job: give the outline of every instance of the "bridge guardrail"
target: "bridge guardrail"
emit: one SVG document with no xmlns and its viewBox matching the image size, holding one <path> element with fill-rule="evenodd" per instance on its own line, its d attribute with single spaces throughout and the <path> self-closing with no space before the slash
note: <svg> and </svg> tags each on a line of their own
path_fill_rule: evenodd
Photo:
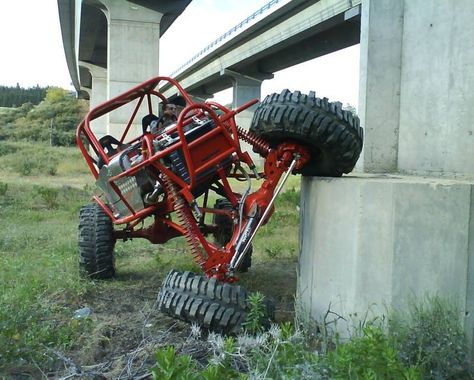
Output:
<svg viewBox="0 0 474 380">
<path fill-rule="evenodd" d="M 189 66 L 199 58 L 214 50 L 218 47 L 222 45 L 223 41 L 228 39 L 228 37 L 252 25 L 265 14 L 268 14 L 270 9 L 275 7 L 278 3 L 281 6 L 290 2 L 292 0 L 271 0 L 266 4 L 262 7 L 240 22 L 226 32 L 201 50 L 172 73 L 170 77 L 175 77 L 179 73 Z"/>
<path fill-rule="evenodd" d="M 280 5 L 279 8 L 286 4 L 290 3 L 293 0 L 272 0 L 237 24 L 201 50 L 172 73 L 170 76 L 174 78 L 180 73 L 193 64 L 194 62 L 215 50 L 220 46 L 231 36 L 246 29 L 252 25 L 253 25 L 265 15 L 269 14 L 271 8 L 273 13 L 276 9 L 276 5 Z M 334 13 L 340 10 L 341 11 L 348 7 L 351 8 L 361 4 L 362 0 L 339 0 L 338 2 L 332 5 L 330 12 Z M 318 16 L 324 18 L 326 13 L 330 10 L 325 11 L 313 16 Z"/>
</svg>

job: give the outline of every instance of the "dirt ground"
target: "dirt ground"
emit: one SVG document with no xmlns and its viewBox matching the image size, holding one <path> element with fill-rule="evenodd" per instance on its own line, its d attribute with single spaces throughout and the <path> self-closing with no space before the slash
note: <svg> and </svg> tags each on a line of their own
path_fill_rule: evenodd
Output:
<svg viewBox="0 0 474 380">
<path fill-rule="evenodd" d="M 208 354 L 206 346 L 191 338 L 191 328 L 189 324 L 170 318 L 157 310 L 157 300 L 162 279 L 152 274 L 121 277 L 119 272 L 117 279 L 102 287 L 98 287 L 84 296 L 83 305 L 90 308 L 93 334 L 68 353 L 54 353 L 58 357 L 59 369 L 53 378 L 74 379 L 82 378 L 91 379 L 151 379 L 150 370 L 154 363 L 154 353 L 161 347 L 173 345 L 178 353 L 188 353 L 204 365 Z M 275 316 L 276 322 L 293 320 L 294 300 L 296 281 L 295 260 L 280 260 L 276 259 L 272 264 L 270 272 L 267 264 L 254 264 L 248 273 L 242 275 L 241 285 L 252 291 L 260 291 L 275 302 L 276 309 Z"/>
</svg>

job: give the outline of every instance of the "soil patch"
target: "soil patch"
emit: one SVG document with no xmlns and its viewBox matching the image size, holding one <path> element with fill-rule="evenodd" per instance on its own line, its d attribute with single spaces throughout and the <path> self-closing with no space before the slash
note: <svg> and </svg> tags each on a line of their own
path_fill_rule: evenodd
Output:
<svg viewBox="0 0 474 380">
<path fill-rule="evenodd" d="M 154 355 L 159 348 L 172 345 L 176 348 L 177 352 L 190 354 L 199 361 L 205 361 L 207 353 L 197 340 L 191 338 L 191 325 L 169 317 L 157 310 L 159 290 L 162 279 L 154 273 L 147 276 L 118 275 L 116 280 L 108 282 L 85 295 L 83 301 L 83 307 L 91 308 L 92 333 L 86 337 L 69 353 L 57 353 L 63 368 L 57 373 L 58 377 L 102 379 L 144 379 L 150 377 L 150 368 L 155 364 Z M 290 269 L 295 266 L 294 260 L 275 260 L 271 266 L 271 273 L 268 269 L 268 263 L 255 263 L 248 273 L 242 275 L 241 285 L 252 291 L 260 291 L 275 302 L 277 322 L 293 320 L 294 298 L 296 283 L 296 271 Z"/>
</svg>

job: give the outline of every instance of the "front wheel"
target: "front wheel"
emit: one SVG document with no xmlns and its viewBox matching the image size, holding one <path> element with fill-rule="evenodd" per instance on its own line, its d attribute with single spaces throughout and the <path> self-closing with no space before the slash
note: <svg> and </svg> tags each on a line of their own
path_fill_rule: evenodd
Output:
<svg viewBox="0 0 474 380">
<path fill-rule="evenodd" d="M 79 247 L 79 267 L 81 276 L 93 279 L 106 279 L 115 276 L 114 247 L 116 241 L 112 221 L 99 205 L 95 204 L 90 204 L 82 207 L 80 211 L 78 243 Z"/>
<path fill-rule="evenodd" d="M 338 102 L 329 102 L 327 98 L 320 99 L 316 97 L 314 92 L 310 92 L 308 95 L 302 94 L 298 91 L 283 90 L 280 94 L 273 94 L 266 97 L 256 110 L 251 124 L 250 131 L 261 137 L 275 147 L 282 142 L 295 141 L 308 147 L 311 155 L 310 160 L 299 172 L 306 176 L 328 176 L 337 177 L 352 171 L 361 153 L 363 141 L 363 131 L 359 123 L 359 118 L 349 111 L 342 109 L 342 104 Z"/>
<path fill-rule="evenodd" d="M 234 335 L 244 331 L 247 315 L 250 310 L 248 299 L 249 294 L 245 289 L 238 285 L 220 282 L 213 278 L 209 278 L 189 272 L 179 272 L 172 269 L 164 280 L 159 297 L 159 310 L 168 315 L 191 323 L 195 323 L 204 328 L 215 332 Z M 264 303 L 265 310 L 262 322 L 264 327 L 268 327 L 269 323 L 274 317 L 274 305 L 266 299 Z"/>
</svg>

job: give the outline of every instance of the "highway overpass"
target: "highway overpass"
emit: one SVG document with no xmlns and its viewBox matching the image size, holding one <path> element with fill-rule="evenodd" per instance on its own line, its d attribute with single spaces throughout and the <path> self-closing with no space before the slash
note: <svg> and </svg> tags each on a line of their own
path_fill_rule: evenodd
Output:
<svg viewBox="0 0 474 380">
<path fill-rule="evenodd" d="M 159 38 L 192 0 L 58 0 L 58 5 L 64 48 L 71 78 L 79 96 L 90 100 L 91 108 L 156 75 L 159 71 Z M 122 113 L 111 114 L 104 118 L 93 122 L 92 126 L 99 135 L 105 135 L 110 128 L 122 125 L 129 115 L 130 109 L 125 107 Z"/>
<path fill-rule="evenodd" d="M 79 95 L 85 98 L 93 98 L 91 103 L 96 104 L 138 83 L 157 75 L 159 58 L 159 39 L 192 0 L 58 0 L 58 7 L 64 48 L 67 62 L 72 81 Z M 144 61 L 145 54 L 148 59 Z"/>
<path fill-rule="evenodd" d="M 275 72 L 347 47 L 360 42 L 360 0 L 283 0 L 277 1 L 273 0 L 258 10 L 208 46 L 172 74 L 190 93 L 198 97 L 207 98 L 220 91 L 244 83 L 247 88 L 253 84 L 258 88 L 262 80 L 273 78 Z M 244 102 L 237 101 L 237 106 Z M 162 88 L 166 92 L 166 86 Z"/>
<path fill-rule="evenodd" d="M 237 107 L 252 99 L 261 97 L 261 84 L 263 80 L 272 78 L 275 72 L 356 44 L 360 41 L 361 0 L 273 0 L 232 28 L 171 74 L 190 94 L 202 99 L 210 98 L 215 93 L 228 88 L 233 87 L 233 106 Z M 249 128 L 255 106 L 237 115 L 237 121 L 243 128 Z M 166 85 L 160 89 L 170 98 L 174 95 Z"/>
</svg>

